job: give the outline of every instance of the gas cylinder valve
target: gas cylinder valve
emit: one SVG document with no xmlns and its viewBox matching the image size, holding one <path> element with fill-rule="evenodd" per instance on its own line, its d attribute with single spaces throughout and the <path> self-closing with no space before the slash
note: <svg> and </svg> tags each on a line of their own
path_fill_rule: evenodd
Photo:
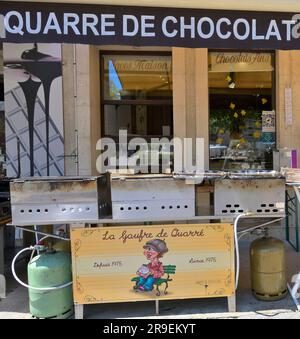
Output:
<svg viewBox="0 0 300 339">
<path fill-rule="evenodd" d="M 38 242 L 36 245 L 32 246 L 32 249 L 37 251 L 38 252 L 42 252 L 46 251 L 46 247 L 44 243 L 42 242 Z"/>
</svg>

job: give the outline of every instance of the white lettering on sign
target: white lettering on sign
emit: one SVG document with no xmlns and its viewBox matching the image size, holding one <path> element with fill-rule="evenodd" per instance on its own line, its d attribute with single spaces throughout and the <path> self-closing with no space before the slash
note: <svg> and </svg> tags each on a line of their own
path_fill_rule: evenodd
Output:
<svg viewBox="0 0 300 339">
<path fill-rule="evenodd" d="M 40 30 L 41 32 L 42 21 L 42 17 L 41 12 L 37 12 L 36 19 L 36 24 L 34 28 L 32 27 L 31 22 L 31 17 L 29 12 L 27 12 L 25 13 L 26 21 L 26 30 L 31 34 L 39 34 Z"/>
<path fill-rule="evenodd" d="M 61 30 L 56 16 L 54 12 L 50 13 L 45 27 L 43 33 L 44 34 L 48 34 L 50 30 L 55 30 L 57 34 L 62 34 L 62 32 Z"/>
<path fill-rule="evenodd" d="M 141 15 L 104 13 L 77 13 L 71 12 L 61 13 L 37 11 L 18 11 L 12 10 L 5 14 L 0 21 L 0 32 L 1 38 L 6 37 L 8 32 L 11 35 L 47 35 L 50 33 L 60 36 L 74 35 L 79 36 L 115 36 L 136 38 L 156 38 L 158 34 L 160 38 L 176 39 L 192 39 L 205 40 L 216 38 L 221 40 L 236 39 L 242 41 L 280 41 L 284 40 L 287 42 L 300 38 L 300 15 L 294 15 L 291 19 L 287 18 L 280 20 L 271 19 L 265 20 L 263 26 L 260 18 L 245 18 L 241 17 L 233 19 L 222 17 L 215 18 L 207 16 L 199 17 L 181 14 L 177 16 L 172 15 L 162 16 L 150 15 L 150 13 L 145 13 Z M 116 22 L 121 24 L 116 26 Z"/>
<path fill-rule="evenodd" d="M 190 22 L 188 23 L 185 22 L 185 17 L 180 17 L 180 27 L 181 31 L 180 32 L 180 36 L 181 38 L 185 38 L 186 31 L 188 31 L 190 32 L 189 35 L 191 38 L 195 38 L 195 19 L 194 17 L 190 18 Z"/>
<path fill-rule="evenodd" d="M 133 37 L 137 35 L 140 32 L 141 37 L 154 37 L 156 36 L 155 31 L 155 16 L 146 15 L 142 15 L 139 19 L 135 16 L 131 15 L 124 15 L 123 18 L 123 36 Z"/>
<path fill-rule="evenodd" d="M 94 14 L 83 14 L 83 27 L 82 31 L 83 35 L 87 35 L 88 33 L 88 29 L 92 31 L 95 36 L 97 36 L 99 35 L 99 31 L 97 30 L 97 26 L 99 22 L 98 16 Z"/>
<path fill-rule="evenodd" d="M 250 26 L 249 22 L 245 19 L 239 19 L 235 21 L 233 28 L 233 32 L 235 37 L 240 40 L 245 40 L 249 37 L 250 33 Z M 242 33 L 240 34 L 241 31 L 245 33 L 244 34 Z"/>
<path fill-rule="evenodd" d="M 265 38 L 265 36 L 263 35 L 258 35 L 257 32 L 257 28 L 256 30 L 257 25 L 257 21 L 258 20 L 254 19 L 252 21 L 252 28 L 253 26 L 252 35 L 252 39 L 255 40 L 264 40 Z"/>
<path fill-rule="evenodd" d="M 174 28 L 174 24 L 178 24 L 176 23 L 178 22 L 176 18 L 172 16 L 169 16 L 165 18 L 164 19 L 162 22 L 162 31 L 165 36 L 169 38 L 173 38 L 174 37 L 178 34 L 178 30 Z M 169 27 L 169 26 L 172 26 L 171 30 Z M 173 24 L 173 25 L 170 24 L 170 22 Z"/>
<path fill-rule="evenodd" d="M 123 36 L 125 36 L 132 37 L 137 35 L 139 30 L 139 25 L 138 21 L 136 17 L 132 15 L 124 15 L 123 18 Z M 129 25 L 133 26 L 131 30 L 130 31 Z"/>
<path fill-rule="evenodd" d="M 219 20 L 218 21 L 216 27 L 216 31 L 218 36 L 222 39 L 226 39 L 230 38 L 232 34 L 229 30 L 228 26 L 232 25 L 231 24 L 231 22 L 228 18 L 224 18 Z M 225 23 L 227 26 L 227 30 L 225 34 L 225 28 L 223 32 L 222 30 L 222 26 L 225 26 Z"/>
<path fill-rule="evenodd" d="M 154 24 L 155 16 L 142 16 L 141 19 L 141 28 L 142 26 L 141 33 L 142 37 L 155 37 L 155 32 L 150 30 L 152 29 L 153 31 L 154 27 Z"/>
<path fill-rule="evenodd" d="M 105 14 L 101 15 L 101 35 L 104 36 L 113 36 L 115 35 L 115 31 L 111 29 L 114 28 L 115 22 L 114 24 L 115 16 L 114 14 Z"/>
<path fill-rule="evenodd" d="M 19 12 L 15 11 L 11 11 L 5 15 L 4 23 L 6 31 L 12 34 L 17 34 L 24 35 L 24 30 L 23 32 L 24 25 L 24 21 L 22 16 Z M 11 22 L 13 18 L 15 22 L 16 20 L 16 24 L 12 24 Z"/>
<path fill-rule="evenodd" d="M 287 41 L 291 41 L 292 35 L 292 26 L 296 24 L 297 21 L 295 20 L 284 20 L 283 19 L 282 24 L 286 26 L 286 39 Z"/>
<path fill-rule="evenodd" d="M 65 13 L 64 16 L 64 33 L 65 35 L 69 34 L 69 28 L 71 28 L 76 35 L 80 35 L 81 34 L 77 26 L 79 23 L 79 17 L 77 14 L 71 13 Z"/>
<path fill-rule="evenodd" d="M 213 20 L 207 17 L 200 19 L 197 26 L 198 33 L 200 37 L 204 39 L 208 39 L 212 37 L 214 35 L 215 27 L 214 29 L 214 24 Z M 203 24 L 205 23 L 209 25 L 209 28 L 208 33 L 204 33 L 203 30 Z"/>
<path fill-rule="evenodd" d="M 276 20 L 271 20 L 268 31 L 266 35 L 266 40 L 270 40 L 271 37 L 276 37 L 278 41 L 282 40 L 278 27 Z"/>
</svg>

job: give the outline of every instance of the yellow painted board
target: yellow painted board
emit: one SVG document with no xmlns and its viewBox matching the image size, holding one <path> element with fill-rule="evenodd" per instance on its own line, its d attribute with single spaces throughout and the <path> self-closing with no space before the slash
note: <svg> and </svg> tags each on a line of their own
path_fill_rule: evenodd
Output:
<svg viewBox="0 0 300 339">
<path fill-rule="evenodd" d="M 170 225 L 111 227 L 76 229 L 71 230 L 74 299 L 77 304 L 84 304 L 157 300 L 222 297 L 228 297 L 234 295 L 234 243 L 233 226 L 229 224 L 190 224 L 188 225 Z"/>
</svg>

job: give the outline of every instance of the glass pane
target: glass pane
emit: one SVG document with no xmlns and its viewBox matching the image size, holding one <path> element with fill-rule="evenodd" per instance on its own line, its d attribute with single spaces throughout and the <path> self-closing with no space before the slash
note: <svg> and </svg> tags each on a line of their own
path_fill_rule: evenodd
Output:
<svg viewBox="0 0 300 339">
<path fill-rule="evenodd" d="M 253 53 L 243 52 L 239 53 L 211 52 L 209 56 L 209 91 L 210 113 L 210 170 L 256 170 L 273 168 L 273 150 L 275 146 L 275 120 L 273 86 L 274 73 L 272 53 Z"/>
<path fill-rule="evenodd" d="M 155 105 L 104 105 L 104 132 L 105 136 L 110 136 L 117 137 L 119 134 L 119 130 L 127 130 L 128 135 L 129 137 L 144 136 L 162 136 L 171 137 L 173 133 L 173 121 L 172 106 L 164 105 L 159 106 Z"/>
<path fill-rule="evenodd" d="M 139 166 L 142 165 L 146 172 L 142 173 L 149 173 L 153 172 L 152 166 L 158 166 L 157 173 L 162 172 L 164 168 L 173 168 L 173 149 L 170 143 L 173 133 L 173 117 L 171 105 L 104 105 L 104 135 L 113 139 L 117 147 L 117 153 L 116 157 L 118 160 L 119 148 L 119 130 L 127 130 L 127 142 L 135 143 L 135 137 L 143 138 L 148 144 L 147 149 L 139 149 L 139 147 L 133 150 L 127 150 L 129 158 L 138 156 L 139 160 Z"/>
<path fill-rule="evenodd" d="M 171 56 L 128 55 L 103 55 L 104 71 L 104 100 L 143 100 L 148 99 L 172 100 L 172 67 Z"/>
</svg>

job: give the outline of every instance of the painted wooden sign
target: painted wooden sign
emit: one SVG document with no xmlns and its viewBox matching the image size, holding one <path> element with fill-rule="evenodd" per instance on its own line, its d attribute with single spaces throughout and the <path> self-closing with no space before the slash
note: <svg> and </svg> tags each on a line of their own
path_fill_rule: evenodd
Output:
<svg viewBox="0 0 300 339">
<path fill-rule="evenodd" d="M 176 225 L 147 226 L 113 227 L 75 229 L 71 231 L 74 291 L 75 303 L 82 304 L 156 300 L 221 297 L 228 297 L 234 294 L 234 245 L 233 226 L 229 224 L 220 224 Z"/>
</svg>

